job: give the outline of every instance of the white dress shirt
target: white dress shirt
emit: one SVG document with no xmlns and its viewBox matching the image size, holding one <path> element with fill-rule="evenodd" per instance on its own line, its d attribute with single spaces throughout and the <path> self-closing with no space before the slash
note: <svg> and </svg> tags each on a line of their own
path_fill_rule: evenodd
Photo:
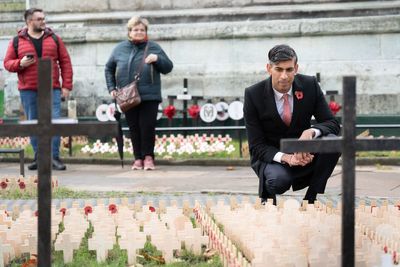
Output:
<svg viewBox="0 0 400 267">
<path fill-rule="evenodd" d="M 283 94 L 279 92 L 275 89 L 273 88 L 276 106 L 279 114 L 282 119 L 283 115 L 283 111 L 284 109 L 283 105 L 284 103 Z M 290 89 L 287 93 L 288 95 L 288 99 L 290 107 L 291 113 L 293 113 L 293 91 L 291 87 Z M 274 157 L 273 160 L 277 162 L 282 163 L 281 159 L 284 154 L 283 152 L 277 152 Z M 314 138 L 316 138 L 321 135 L 321 131 L 320 130 L 315 128 L 310 128 L 313 129 L 315 133 Z"/>
<path fill-rule="evenodd" d="M 284 97 L 283 99 L 284 94 L 281 93 L 274 89 L 273 88 L 274 93 L 275 101 L 278 112 L 281 118 L 283 118 L 283 114 L 284 106 L 283 108 L 284 102 Z M 287 93 L 288 95 L 288 99 L 291 113 L 293 113 L 293 93 L 291 88 Z"/>
</svg>

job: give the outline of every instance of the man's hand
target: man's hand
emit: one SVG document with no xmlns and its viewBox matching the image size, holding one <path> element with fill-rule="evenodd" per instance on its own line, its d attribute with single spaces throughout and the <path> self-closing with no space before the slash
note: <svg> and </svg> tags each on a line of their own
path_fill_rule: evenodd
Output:
<svg viewBox="0 0 400 267">
<path fill-rule="evenodd" d="M 62 98 L 67 99 L 70 93 L 70 90 L 66 88 L 62 88 L 61 94 Z"/>
<path fill-rule="evenodd" d="M 158 56 L 155 54 L 150 54 L 146 57 L 145 62 L 146 64 L 150 64 L 157 61 L 158 60 Z"/>
<path fill-rule="evenodd" d="M 304 166 L 312 162 L 312 161 L 314 157 L 315 156 L 310 153 L 304 152 L 296 152 L 298 153 L 290 154 L 284 154 L 280 160 L 286 163 L 290 166 Z M 315 131 L 312 129 L 308 129 L 304 131 L 300 137 L 299 140 L 312 140 L 315 135 Z"/>
<path fill-rule="evenodd" d="M 304 152 L 299 152 L 294 154 L 297 160 L 297 161 L 301 162 L 300 166 L 304 166 L 312 162 L 314 155 L 310 154 L 312 153 Z M 308 129 L 304 131 L 300 137 L 299 140 L 312 140 L 315 135 L 315 131 L 312 129 Z"/>
<path fill-rule="evenodd" d="M 304 166 L 308 164 L 312 161 L 312 158 L 310 160 L 309 158 L 305 159 L 298 159 L 295 155 L 300 153 L 296 153 L 294 154 L 284 154 L 281 159 L 281 161 L 286 163 L 290 166 Z M 313 155 L 311 155 L 312 156 L 313 158 Z"/>
<path fill-rule="evenodd" d="M 19 65 L 20 65 L 21 68 L 25 68 L 35 63 L 36 61 L 34 57 L 28 57 L 26 54 L 21 60 Z"/>
<path fill-rule="evenodd" d="M 315 135 L 315 131 L 312 129 L 306 129 L 308 130 L 304 130 L 302 134 L 299 138 L 299 140 L 309 140 L 313 139 Z"/>
</svg>

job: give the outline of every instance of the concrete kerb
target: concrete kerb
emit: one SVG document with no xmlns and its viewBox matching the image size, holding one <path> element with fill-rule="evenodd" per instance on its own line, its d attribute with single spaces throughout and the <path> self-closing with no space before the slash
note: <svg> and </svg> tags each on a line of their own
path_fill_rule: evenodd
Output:
<svg viewBox="0 0 400 267">
<path fill-rule="evenodd" d="M 156 159 L 156 163 L 159 165 L 174 166 L 250 166 L 250 159 L 198 159 L 174 160 Z M 356 164 L 360 166 L 376 165 L 395 166 L 400 166 L 400 158 L 374 157 L 365 157 L 356 159 Z M 117 165 L 122 163 L 118 158 L 112 159 L 88 158 L 77 158 L 63 157 L 62 159 L 64 163 L 71 164 L 96 164 Z M 19 162 L 19 159 L 14 157 L 10 158 L 0 157 L 0 162 Z M 132 164 L 132 160 L 124 159 L 124 165 L 128 166 Z M 25 163 L 29 163 L 34 159 L 30 158 L 25 158 Z M 341 165 L 341 160 L 340 158 L 338 164 Z"/>
</svg>

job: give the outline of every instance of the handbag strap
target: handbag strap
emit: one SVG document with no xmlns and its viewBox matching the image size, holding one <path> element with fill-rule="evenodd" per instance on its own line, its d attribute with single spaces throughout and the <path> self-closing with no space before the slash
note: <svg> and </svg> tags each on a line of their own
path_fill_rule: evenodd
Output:
<svg viewBox="0 0 400 267">
<path fill-rule="evenodd" d="M 139 80 L 141 73 L 142 72 L 145 61 L 146 56 L 148 49 L 149 43 L 147 42 L 142 59 L 138 69 L 138 71 L 134 77 L 134 80 Z M 134 51 L 133 48 L 129 58 L 128 73 L 128 74 L 130 73 L 131 63 L 134 56 Z"/>
</svg>

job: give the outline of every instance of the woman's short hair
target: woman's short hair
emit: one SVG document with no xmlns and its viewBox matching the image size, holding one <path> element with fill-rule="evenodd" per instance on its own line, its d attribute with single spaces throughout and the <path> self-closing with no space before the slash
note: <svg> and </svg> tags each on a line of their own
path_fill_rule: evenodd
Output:
<svg viewBox="0 0 400 267">
<path fill-rule="evenodd" d="M 138 17 L 135 16 L 130 19 L 127 24 L 128 32 L 131 31 L 132 28 L 140 24 L 143 24 L 145 27 L 146 33 L 148 30 L 149 22 L 148 20 L 144 18 Z"/>
</svg>

